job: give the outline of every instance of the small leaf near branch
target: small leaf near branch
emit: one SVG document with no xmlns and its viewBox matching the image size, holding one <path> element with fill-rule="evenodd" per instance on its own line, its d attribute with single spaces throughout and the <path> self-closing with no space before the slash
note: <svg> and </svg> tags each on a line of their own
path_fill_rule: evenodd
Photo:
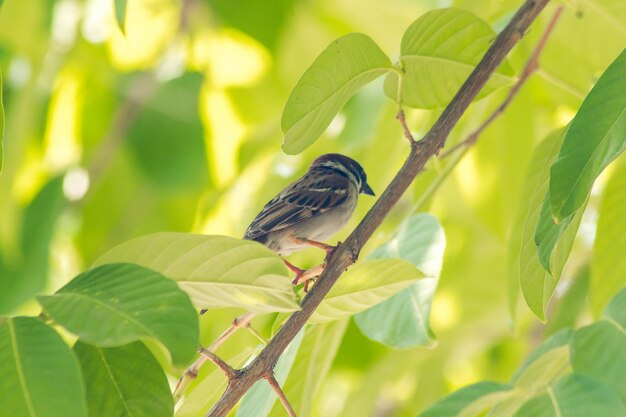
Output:
<svg viewBox="0 0 626 417">
<path fill-rule="evenodd" d="M 486 22 L 469 12 L 457 9 L 450 8 L 431 11 L 421 16 L 405 31 L 401 45 L 400 64 L 405 73 L 402 83 L 401 103 L 410 107 L 431 109 L 442 107 L 449 103 L 458 90 L 484 55 L 496 35 Z M 513 71 L 505 59 L 475 99 L 484 97 L 499 88 L 512 84 L 515 80 Z M 393 100 L 398 100 L 398 74 L 390 72 L 386 77 L 384 87 L 386 95 Z"/>
<path fill-rule="evenodd" d="M 344 36 L 331 43 L 318 57 L 300 79 L 289 97 L 282 116 L 281 126 L 284 133 L 283 150 L 289 154 L 297 154 L 312 144 L 326 129 L 350 97 L 363 86 L 389 71 L 394 69 L 389 59 L 375 42 L 364 34 L 354 33 Z"/>
<path fill-rule="evenodd" d="M 114 0 L 115 14 L 116 20 L 120 29 L 123 34 L 126 34 L 126 20 L 127 4 L 127 0 Z"/>
</svg>

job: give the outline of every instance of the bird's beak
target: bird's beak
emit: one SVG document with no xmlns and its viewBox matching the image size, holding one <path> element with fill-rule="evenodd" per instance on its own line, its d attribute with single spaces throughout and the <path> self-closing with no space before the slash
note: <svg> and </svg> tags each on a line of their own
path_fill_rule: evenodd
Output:
<svg viewBox="0 0 626 417">
<path fill-rule="evenodd" d="M 375 194 L 374 192 L 369 185 L 370 184 L 364 183 L 361 188 L 361 193 L 368 195 L 375 196 Z"/>
</svg>

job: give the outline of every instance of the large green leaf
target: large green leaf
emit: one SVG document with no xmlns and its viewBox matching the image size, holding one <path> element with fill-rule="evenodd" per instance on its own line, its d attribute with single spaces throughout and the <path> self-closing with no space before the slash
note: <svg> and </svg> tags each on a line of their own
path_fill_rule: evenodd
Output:
<svg viewBox="0 0 626 417">
<path fill-rule="evenodd" d="M 266 380 L 258 380 L 246 393 L 243 397 L 234 417 L 247 417 L 251 416 L 258 417 L 267 417 L 277 399 L 276 393 L 274 391 Z M 277 363 L 274 369 L 274 375 L 278 383 L 282 386 L 290 372 L 304 336 L 305 329 L 302 329 L 291 342 L 282 354 Z"/>
<path fill-rule="evenodd" d="M 548 389 L 548 392 L 532 399 L 522 406 L 515 415 L 515 417 L 574 417 L 611 416 L 622 417 L 626 415 L 626 409 L 616 394 L 608 387 L 590 378 L 575 373 L 564 377 Z"/>
<path fill-rule="evenodd" d="M 550 198 L 552 214 L 560 222 L 582 207 L 590 192 L 596 178 L 610 162 L 614 160 L 626 147 L 626 49 L 615 60 L 606 70 L 586 98 L 571 124 L 558 157 L 551 169 L 550 186 Z"/>
<path fill-rule="evenodd" d="M 389 258 L 400 258 L 412 263 L 427 276 L 385 301 L 355 316 L 355 322 L 363 333 L 369 338 L 394 348 L 407 348 L 425 345 L 431 347 L 434 343 L 434 336 L 429 325 L 429 319 L 433 295 L 435 290 L 442 265 L 445 246 L 445 236 L 439 223 L 434 216 L 427 214 L 418 214 L 407 220 L 400 228 L 396 237 L 373 252 L 369 257 L 374 259 Z"/>
<path fill-rule="evenodd" d="M 591 278 L 589 295 L 592 310 L 598 317 L 612 296 L 626 284 L 626 256 L 624 256 L 624 248 L 626 248 L 626 209 L 626 159 L 614 171 L 605 188 L 598 212 L 597 232 L 591 259 Z"/>
<path fill-rule="evenodd" d="M 187 295 L 178 288 L 177 284 L 155 271 L 133 264 L 107 264 L 92 269 L 79 275 L 51 296 L 39 296 L 38 299 L 49 317 L 88 343 L 103 347 L 119 346 L 143 338 L 153 338 L 160 342 L 170 353 L 174 364 L 183 365 L 193 358 L 197 348 L 199 335 L 197 314 Z"/>
<path fill-rule="evenodd" d="M 419 279 L 425 275 L 407 261 L 396 259 L 381 259 L 362 262 L 349 269 L 333 287 L 311 317 L 309 323 L 320 323 L 340 319 L 363 311 L 387 299 L 402 290 L 415 283 Z"/>
<path fill-rule="evenodd" d="M 481 413 L 503 400 L 516 394 L 509 385 L 487 381 L 483 381 L 463 388 L 447 396 L 430 407 L 418 416 L 421 417 L 471 417 L 481 415 Z"/>
<path fill-rule="evenodd" d="M 483 56 L 496 36 L 495 32 L 482 20 L 470 12 L 450 8 L 430 11 L 419 18 L 406 30 L 402 40 L 400 63 L 405 73 L 402 83 L 401 100 L 403 104 L 416 108 L 438 108 L 448 104 Z M 484 97 L 497 89 L 511 84 L 514 80 L 514 73 L 507 61 L 503 62 L 478 95 L 477 99 Z M 385 94 L 395 100 L 398 96 L 398 75 L 390 72 L 385 81 Z"/>
<path fill-rule="evenodd" d="M 284 110 L 281 123 L 282 129 L 285 134 L 283 148 L 286 153 L 297 154 L 309 146 L 322 134 L 345 103 L 358 89 L 387 72 L 393 68 L 389 59 L 375 42 L 365 35 L 357 33 L 352 33 L 337 39 L 324 50 L 302 76 L 290 95 Z"/>
<path fill-rule="evenodd" d="M 612 301 L 606 311 L 603 319 L 589 326 L 580 329 L 575 333 L 572 344 L 572 366 L 576 372 L 587 375 L 613 388 L 621 396 L 622 400 L 626 405 L 626 384 L 624 384 L 624 375 L 626 375 L 626 287 Z"/>
<path fill-rule="evenodd" d="M 513 281 L 511 285 L 511 302 L 515 305 L 520 286 L 525 300 L 533 313 L 541 320 L 545 320 L 545 309 L 555 289 L 573 244 L 577 229 L 574 225 L 568 228 L 556 243 L 551 255 L 552 276 L 541 265 L 535 240 L 535 235 L 548 189 L 549 173 L 549 167 L 556 156 L 561 145 L 564 135 L 564 130 L 560 129 L 551 134 L 534 149 L 527 171 L 527 175 L 515 224 L 511 237 L 510 249 L 511 257 L 511 276 Z"/>
<path fill-rule="evenodd" d="M 131 262 L 153 269 L 178 282 L 182 289 L 189 294 L 197 308 L 224 307 L 241 307 L 259 313 L 299 310 L 299 306 L 286 268 L 280 257 L 264 246 L 256 242 L 228 237 L 179 233 L 157 233 L 140 237 L 117 246 L 98 259 L 95 264 L 115 262 Z"/>
<path fill-rule="evenodd" d="M 26 317 L 0 319 L 0 416 L 49 417 L 78 417 L 87 416 L 87 410 L 84 391 L 79 364 L 70 349 L 56 332 L 36 318 Z"/>
<path fill-rule="evenodd" d="M 289 375 L 282 388 L 285 393 L 298 417 L 309 417 L 316 400 L 327 376 L 340 345 L 348 324 L 348 318 L 329 323 L 314 325 L 307 328 L 304 338 L 300 347 Z M 285 413 L 284 407 L 277 401 L 269 415 L 273 417 L 284 417 Z"/>
<path fill-rule="evenodd" d="M 89 417 L 167 417 L 173 415 L 174 405 L 168 382 L 165 374 L 159 364 L 144 344 L 138 341 L 124 346 L 105 348 L 93 346 L 79 341 L 73 346 L 73 351 L 81 362 L 85 383 Z"/>
</svg>

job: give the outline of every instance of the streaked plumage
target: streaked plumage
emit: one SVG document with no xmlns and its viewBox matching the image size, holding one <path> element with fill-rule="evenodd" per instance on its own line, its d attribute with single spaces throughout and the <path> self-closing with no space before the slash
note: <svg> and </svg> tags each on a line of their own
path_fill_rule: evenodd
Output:
<svg viewBox="0 0 626 417">
<path fill-rule="evenodd" d="M 293 240 L 302 239 L 319 242 L 329 238 L 346 224 L 354 211 L 359 193 L 375 195 L 367 183 L 366 174 L 360 165 L 350 158 L 339 154 L 327 154 L 321 156 L 314 161 L 305 175 L 287 187 L 269 202 L 251 223 L 243 238 L 259 241 L 280 254 L 285 255 L 309 246 Z"/>
</svg>

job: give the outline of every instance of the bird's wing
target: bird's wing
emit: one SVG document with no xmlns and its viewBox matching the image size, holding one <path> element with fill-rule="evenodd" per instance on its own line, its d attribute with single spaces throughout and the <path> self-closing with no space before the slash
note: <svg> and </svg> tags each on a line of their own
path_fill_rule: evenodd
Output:
<svg viewBox="0 0 626 417">
<path fill-rule="evenodd" d="M 308 174 L 286 188 L 269 202 L 251 223 L 244 235 L 244 239 L 255 239 L 265 234 L 286 228 L 343 204 L 348 198 L 350 185 L 349 180 L 343 177 L 330 173 L 321 175 L 317 174 L 313 177 Z"/>
</svg>

